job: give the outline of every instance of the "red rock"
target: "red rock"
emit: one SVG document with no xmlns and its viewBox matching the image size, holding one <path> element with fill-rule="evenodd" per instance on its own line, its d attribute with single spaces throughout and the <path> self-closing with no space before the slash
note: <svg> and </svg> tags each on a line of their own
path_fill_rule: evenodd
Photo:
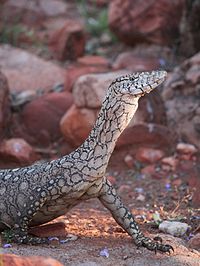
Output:
<svg viewBox="0 0 200 266">
<path fill-rule="evenodd" d="M 198 20 L 199 22 L 200 5 L 200 1 L 196 0 L 197 1 L 192 1 L 190 2 L 190 6 L 188 9 L 188 5 L 185 9 L 185 11 L 182 20 L 181 34 L 179 50 L 181 54 L 183 54 L 185 58 L 187 58 L 193 55 L 199 51 L 200 51 L 200 43 L 199 26 L 197 22 Z"/>
<path fill-rule="evenodd" d="M 94 59 L 93 57 L 91 61 L 87 59 L 89 58 L 83 57 L 77 60 L 80 62 L 73 65 L 70 65 L 67 69 L 66 73 L 65 86 L 65 90 L 71 91 L 74 84 L 79 77 L 83 75 L 89 74 L 106 72 L 108 69 L 108 64 L 107 66 L 105 61 L 104 63 L 104 58 L 100 59 L 100 56 L 99 59 L 96 61 L 94 63 Z"/>
<path fill-rule="evenodd" d="M 37 2 L 33 1 L 21 0 L 14 1 L 16 0 L 7 0 L 9 1 L 5 1 L 5 3 L 1 8 L 0 13 L 1 17 L 5 18 L 6 21 L 9 21 L 9 23 L 16 23 L 16 16 L 17 18 L 17 23 L 23 23 L 30 26 L 41 26 L 44 21 L 47 17 L 53 17 L 58 16 L 65 15 L 67 10 L 67 3 L 57 0 L 41 0 Z"/>
<path fill-rule="evenodd" d="M 179 136 L 179 139 L 184 139 L 185 142 L 190 143 L 194 145 L 200 150 L 200 140 L 199 142 L 200 134 L 200 102 L 197 96 L 198 89 L 200 80 L 195 79 L 191 80 L 186 79 L 187 74 L 195 69 L 199 73 L 199 63 L 200 53 L 197 53 L 192 57 L 186 60 L 178 67 L 172 72 L 169 78 L 164 83 L 163 93 L 162 95 L 165 102 L 169 128 L 173 128 Z"/>
<path fill-rule="evenodd" d="M 139 123 L 135 125 L 127 128 L 122 134 L 119 139 L 117 143 L 117 147 L 120 147 L 128 145 L 133 145 L 136 147 L 144 146 L 165 150 L 169 150 L 173 148 L 177 137 L 169 128 L 162 125 L 150 123 Z"/>
<path fill-rule="evenodd" d="M 118 190 L 118 193 L 121 195 L 125 193 L 127 194 L 127 193 L 131 192 L 131 187 L 127 185 L 121 185 Z"/>
<path fill-rule="evenodd" d="M 72 94 L 68 92 L 63 92 L 59 93 L 55 92 L 54 93 L 50 93 L 40 97 L 26 104 L 20 113 L 18 117 L 14 117 L 13 122 L 13 126 L 12 130 L 14 136 L 23 136 L 30 144 L 38 145 L 43 147 L 51 144 L 62 136 L 59 126 L 60 120 L 67 110 L 69 109 L 73 102 Z"/>
<path fill-rule="evenodd" d="M 50 38 L 49 41 L 49 47 L 53 54 L 56 59 L 61 60 L 63 61 L 67 59 L 70 60 L 74 60 L 78 57 L 82 56 L 84 52 L 85 42 L 85 35 L 83 25 L 76 20 L 68 20 L 64 26 L 60 29 L 54 32 Z"/>
<path fill-rule="evenodd" d="M 9 90 L 8 83 L 6 78 L 2 72 L 0 72 L 0 138 L 2 139 L 3 135 L 4 137 L 7 130 L 8 132 L 10 118 L 11 118 L 10 104 L 9 95 Z"/>
<path fill-rule="evenodd" d="M 66 227 L 65 223 L 61 222 L 55 222 L 57 223 L 48 224 L 31 228 L 29 229 L 29 233 L 39 237 L 50 237 L 57 236 L 55 237 L 61 236 L 65 236 L 67 234 Z"/>
<path fill-rule="evenodd" d="M 148 71 L 160 68 L 160 65 L 159 58 L 151 57 L 147 57 L 144 55 L 139 56 L 131 53 L 132 52 L 125 52 L 121 54 L 120 54 L 112 65 L 113 69 L 119 70 L 117 69 L 127 69 L 133 71 Z"/>
<path fill-rule="evenodd" d="M 134 161 L 133 157 L 129 154 L 127 154 L 124 159 L 125 164 L 129 167 L 128 168 L 132 169 L 134 166 Z"/>
<path fill-rule="evenodd" d="M 162 150 L 149 148 L 142 147 L 138 149 L 136 153 L 136 156 L 135 156 L 138 161 L 145 163 L 155 163 L 161 159 L 163 156 L 164 158 L 164 152 Z"/>
<path fill-rule="evenodd" d="M 120 71 L 116 72 L 112 72 L 101 74 L 90 74 L 82 76 L 78 79 L 74 86 L 73 91 L 74 101 L 77 107 L 82 108 L 100 108 L 102 104 L 103 99 L 105 96 L 107 89 L 112 81 L 117 77 L 125 73 L 124 71 Z"/>
<path fill-rule="evenodd" d="M 35 256 L 31 256 L 27 257 L 23 256 L 18 256 L 11 254 L 2 254 L 1 257 L 2 265 L 5 266 L 39 266 L 37 265 L 44 266 L 63 266 L 63 264 L 62 264 L 56 260 L 49 257 Z"/>
<path fill-rule="evenodd" d="M 188 245 L 190 248 L 200 250 L 200 233 L 197 233 L 196 235 L 189 240 Z"/>
<path fill-rule="evenodd" d="M 87 109 L 80 109 L 73 105 L 69 110 L 62 118 L 60 122 L 60 125 L 61 131 L 65 138 L 68 142 L 75 146 L 78 146 L 83 143 L 83 142 L 87 137 L 94 123 L 96 118 L 96 114 L 93 110 Z"/>
<path fill-rule="evenodd" d="M 149 4 L 149 1 L 137 0 L 134 1 L 130 0 L 115 0 L 110 3 L 109 8 L 109 24 L 111 29 L 117 36 L 120 39 L 124 42 L 130 45 L 134 45 L 140 42 L 150 42 L 154 43 L 167 45 L 172 44 L 174 40 L 179 36 L 179 26 L 184 9 L 185 5 L 185 1 L 183 0 L 172 1 L 164 0 L 152 0 Z"/>
<path fill-rule="evenodd" d="M 181 153 L 182 154 L 190 154 L 192 155 L 198 152 L 197 148 L 193 145 L 192 144 L 182 143 L 178 143 L 176 148 L 177 152 Z"/>
<path fill-rule="evenodd" d="M 175 171 L 177 167 L 178 163 L 178 162 L 177 158 L 176 158 L 172 156 L 171 157 L 167 157 L 163 158 L 161 162 L 162 162 L 163 165 L 162 168 L 164 171 L 164 167 L 166 171 L 168 169 L 165 167 L 166 165 L 170 167 L 170 170 Z"/>
<path fill-rule="evenodd" d="M 19 0 L 17 1 L 13 0 L 9 0 L 5 2 L 5 3 L 1 8 L 1 17 L 3 17 L 9 21 L 9 23 L 14 22 L 12 23 L 16 23 L 16 16 L 18 19 L 18 23 L 24 23 L 29 25 L 30 26 L 41 25 L 42 21 L 45 19 L 45 15 L 41 8 L 38 6 L 36 2 L 28 2 L 25 0 Z"/>
<path fill-rule="evenodd" d="M 78 58 L 77 62 L 84 65 L 95 66 L 101 66 L 107 68 L 109 67 L 109 63 L 107 59 L 105 57 L 99 56 L 89 55 L 88 55 Z"/>
<path fill-rule="evenodd" d="M 43 11 L 46 17 L 52 17 L 65 16 L 67 11 L 68 5 L 64 1 L 56 0 L 40 0 L 38 3 L 40 7 Z"/>
<path fill-rule="evenodd" d="M 182 183 L 183 181 L 179 178 L 177 178 L 172 181 L 173 186 L 179 187 Z"/>
<path fill-rule="evenodd" d="M 44 60 L 28 52 L 21 49 L 12 47 L 7 45 L 0 45 L 0 62 L 2 70 L 9 81 L 9 85 L 11 92 L 16 92 L 27 90 L 37 90 L 39 89 L 44 90 L 48 90 L 57 84 L 63 84 L 64 82 L 65 70 L 59 66 L 52 63 Z"/>
<path fill-rule="evenodd" d="M 7 162 L 11 164 L 14 163 L 18 164 L 22 166 L 30 164 L 34 162 L 37 158 L 36 154 L 35 154 L 33 149 L 25 140 L 18 138 L 12 138 L 14 139 L 5 140 L 1 143 L 0 148 L 0 153 L 1 161 L 7 163 Z"/>
<path fill-rule="evenodd" d="M 154 175 L 156 171 L 155 166 L 154 164 L 149 164 L 151 165 L 148 165 L 141 169 L 141 174 L 143 174 L 148 177 Z"/>
</svg>

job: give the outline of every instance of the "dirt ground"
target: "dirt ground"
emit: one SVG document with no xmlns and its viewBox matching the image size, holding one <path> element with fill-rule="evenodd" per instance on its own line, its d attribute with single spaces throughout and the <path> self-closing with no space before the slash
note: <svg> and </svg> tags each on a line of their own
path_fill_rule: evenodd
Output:
<svg viewBox="0 0 200 266">
<path fill-rule="evenodd" d="M 72 233 L 72 240 L 65 243 L 61 243 L 57 240 L 52 240 L 50 245 L 32 246 L 12 244 L 12 248 L 3 249 L 3 253 L 9 253 L 28 256 L 32 255 L 41 256 L 50 256 L 56 259 L 65 265 L 80 266 L 94 266 L 107 265 L 111 266 L 115 265 L 130 265 L 139 266 L 156 265 L 169 266 L 167 265 L 195 266 L 200 265 L 200 254 L 197 250 L 189 248 L 187 242 L 191 233 L 194 234 L 199 231 L 199 220 L 196 221 L 194 217 L 199 217 L 198 210 L 193 207 L 189 199 L 190 191 L 186 184 L 179 182 L 179 186 L 171 184 L 170 190 L 166 185 L 166 178 L 154 179 L 156 178 L 146 178 L 136 171 L 123 169 L 123 171 L 113 170 L 108 173 L 110 179 L 114 184 L 125 203 L 135 215 L 136 219 L 144 233 L 149 236 L 154 237 L 158 235 L 162 237 L 164 243 L 171 244 L 174 248 L 174 253 L 168 254 L 155 253 L 142 248 L 137 249 L 129 236 L 119 227 L 106 209 L 101 204 L 97 199 L 87 201 L 82 203 L 67 214 L 51 222 L 56 223 L 53 230 L 44 226 L 40 229 L 36 229 L 35 233 L 43 236 L 58 235 L 62 235 L 59 240 L 68 239 L 67 235 Z M 190 232 L 181 239 L 159 232 L 152 215 L 157 211 L 163 219 L 173 219 L 186 222 L 191 226 Z M 106 248 L 108 257 L 101 256 L 100 252 Z M 142 194 L 143 198 L 137 197 Z M 58 224 L 56 222 L 63 222 Z"/>
</svg>

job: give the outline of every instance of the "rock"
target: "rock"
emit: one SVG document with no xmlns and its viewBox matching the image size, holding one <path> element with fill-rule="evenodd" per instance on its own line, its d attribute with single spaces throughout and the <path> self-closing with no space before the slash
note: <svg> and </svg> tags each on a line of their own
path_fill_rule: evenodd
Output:
<svg viewBox="0 0 200 266">
<path fill-rule="evenodd" d="M 177 152 L 184 154 L 192 154 L 192 155 L 198 152 L 197 148 L 193 145 L 184 143 L 178 143 L 176 147 Z"/>
<path fill-rule="evenodd" d="M 134 48 L 129 51 L 123 52 L 119 54 L 115 60 L 112 65 L 112 68 L 115 70 L 122 69 L 126 69 L 132 72 L 139 71 L 148 71 L 163 68 L 167 70 L 170 66 L 174 64 L 174 57 L 172 49 L 171 49 L 167 47 L 160 46 L 158 45 L 140 44 L 135 46 L 134 47 Z"/>
<path fill-rule="evenodd" d="M 148 163 L 152 164 L 157 162 L 158 161 L 163 157 L 164 157 L 164 152 L 162 150 L 150 148 L 142 147 L 138 149 L 135 156 L 137 160 L 144 163 Z"/>
<path fill-rule="evenodd" d="M 119 71 L 117 72 L 113 72 L 101 74 L 90 74 L 79 77 L 74 86 L 73 91 L 74 101 L 76 106 L 80 108 L 100 108 L 102 104 L 103 98 L 105 97 L 106 91 L 108 87 L 113 80 L 114 79 L 120 75 L 126 74 L 125 73 L 124 71 Z"/>
<path fill-rule="evenodd" d="M 161 164 L 162 162 L 162 168 L 163 170 L 174 171 L 176 170 L 179 162 L 177 158 L 173 156 L 169 156 L 171 157 L 166 157 L 162 159 Z M 165 167 L 165 166 L 169 166 L 169 169 Z"/>
<path fill-rule="evenodd" d="M 0 70 L 0 137 L 1 139 L 5 136 L 8 131 L 10 118 L 11 118 L 10 102 L 9 95 L 9 89 L 7 80 L 3 73 Z"/>
<path fill-rule="evenodd" d="M 56 59 L 63 61 L 68 59 L 69 60 L 74 60 L 79 57 L 83 55 L 84 52 L 85 42 L 86 37 L 85 36 L 83 25 L 76 20 L 68 20 L 63 27 L 58 30 L 54 32 L 49 40 L 49 47 L 53 54 Z"/>
<path fill-rule="evenodd" d="M 141 194 L 139 194 L 136 198 L 137 201 L 144 202 L 145 200 L 145 196 Z"/>
<path fill-rule="evenodd" d="M 94 55 L 87 55 L 82 57 L 81 57 L 77 59 L 77 61 L 79 64 L 93 66 L 101 66 L 105 68 L 105 69 L 109 67 L 109 62 L 105 57 Z"/>
<path fill-rule="evenodd" d="M 1 12 L 0 10 L 1 17 L 3 17 L 5 21 L 9 21 L 9 23 L 16 23 L 16 17 L 17 19 L 17 23 L 22 23 L 26 24 L 30 26 L 41 26 L 44 21 L 47 17 L 53 17 L 65 15 L 67 10 L 67 3 L 57 0 L 45 0 L 35 1 L 19 0 L 17 1 L 13 0 L 9 0 L 5 2 L 5 3 L 2 7 Z"/>
<path fill-rule="evenodd" d="M 33 227 L 29 229 L 29 233 L 39 237 L 52 237 L 57 236 L 55 237 L 61 236 L 65 236 L 67 235 L 66 226 L 64 222 L 55 222 L 57 223 L 48 224 L 40 226 Z"/>
<path fill-rule="evenodd" d="M 186 6 L 185 11 L 183 15 L 182 21 L 180 29 L 181 33 L 180 40 L 180 45 L 179 49 L 182 54 L 187 58 L 193 55 L 199 51 L 200 51 L 200 37 L 199 30 L 200 22 L 199 18 L 200 8 L 200 4 L 199 0 L 195 0 L 193 1 L 186 1 Z"/>
<path fill-rule="evenodd" d="M 188 246 L 191 248 L 195 249 L 200 250 L 200 233 L 198 233 L 188 241 Z"/>
<path fill-rule="evenodd" d="M 13 135 L 22 137 L 32 144 L 42 146 L 42 147 L 47 146 L 58 140 L 62 136 L 59 125 L 60 120 L 67 110 L 69 109 L 73 102 L 72 94 L 68 92 L 51 92 L 53 93 L 46 94 L 26 104 L 19 113 L 13 118 L 12 133 Z"/>
<path fill-rule="evenodd" d="M 8 45 L 0 45 L 0 66 L 5 75 L 9 81 L 9 85 L 11 92 L 19 92 L 25 90 L 35 90 L 39 89 L 44 90 L 48 90 L 54 86 L 58 84 L 64 84 L 65 70 L 59 66 L 50 62 L 44 60 L 28 52 L 21 49 L 12 47 Z"/>
<path fill-rule="evenodd" d="M 5 21 L 9 21 L 9 23 L 16 23 L 16 18 L 18 18 L 18 23 L 24 23 L 29 25 L 30 26 L 41 25 L 42 22 L 45 18 L 45 14 L 37 4 L 37 3 L 33 1 L 21 0 L 16 1 L 14 0 L 7 0 L 1 9 L 1 17 L 3 17 Z"/>
<path fill-rule="evenodd" d="M 155 174 L 156 170 L 156 168 L 154 164 L 149 164 L 151 165 L 148 165 L 141 169 L 141 174 L 145 175 L 145 176 L 149 177 Z"/>
<path fill-rule="evenodd" d="M 183 62 L 179 67 L 175 68 L 171 75 L 169 77 L 164 84 L 163 92 L 162 95 L 165 102 L 168 122 L 168 127 L 176 131 L 180 139 L 182 139 L 186 142 L 190 143 L 194 145 L 198 148 L 200 148 L 200 144 L 199 140 L 200 136 L 200 114 L 199 116 L 200 108 L 200 102 L 198 98 L 200 89 L 199 82 L 200 84 L 200 51 L 199 53 L 188 59 Z M 188 77 L 188 73 L 193 72 L 193 75 Z"/>
<path fill-rule="evenodd" d="M 179 27 L 181 19 L 184 9 L 185 5 L 185 1 L 181 0 L 174 1 L 162 0 L 152 0 L 150 4 L 148 1 L 139 0 L 135 1 L 129 0 L 115 0 L 110 3 L 109 8 L 109 25 L 111 29 L 117 36 L 121 40 L 125 43 L 130 45 L 134 45 L 141 42 L 161 44 L 164 45 L 169 45 L 173 43 L 175 39 L 178 39 L 179 35 Z"/>
<path fill-rule="evenodd" d="M 183 236 L 187 231 L 189 229 L 189 225 L 185 223 L 174 221 L 163 221 L 163 222 L 159 224 L 159 230 L 164 231 L 162 232 L 168 233 L 174 236 L 179 237 Z"/>
<path fill-rule="evenodd" d="M 128 154 L 124 157 L 124 161 L 125 163 L 128 167 L 128 168 L 132 169 L 134 166 L 134 161 L 133 157 L 129 154 Z"/>
<path fill-rule="evenodd" d="M 45 266 L 62 266 L 64 265 L 54 259 L 49 257 L 33 256 L 27 256 L 29 257 L 22 256 L 18 256 L 11 254 L 2 254 L 1 257 L 1 259 L 3 266 L 9 266 L 13 265 L 20 266 L 26 265 L 27 266 L 38 266 L 36 265 Z"/>
<path fill-rule="evenodd" d="M 88 74 L 98 73 L 107 72 L 109 68 L 109 63 L 105 58 L 98 56 L 86 56 L 79 58 L 76 63 L 72 65 L 72 64 L 68 67 L 67 67 L 65 83 L 65 90 L 71 91 L 73 86 L 75 82 L 80 76 Z"/>
<path fill-rule="evenodd" d="M 46 17 L 52 17 L 65 16 L 68 8 L 67 2 L 66 4 L 64 1 L 56 0 L 40 0 L 38 3 L 40 7 L 44 13 Z"/>
<path fill-rule="evenodd" d="M 11 138 L 13 139 L 5 140 L 3 141 L 0 146 L 0 152 L 1 164 L 2 162 L 5 164 L 7 163 L 11 165 L 14 164 L 22 166 L 28 165 L 34 162 L 37 158 L 37 157 L 33 149 L 24 139 L 16 138 Z"/>
<path fill-rule="evenodd" d="M 118 193 L 121 195 L 125 193 L 126 194 L 131 192 L 131 187 L 127 185 L 121 185 L 118 190 Z"/>
<path fill-rule="evenodd" d="M 96 114 L 95 111 L 88 109 L 83 108 L 79 109 L 74 104 L 62 118 L 60 122 L 60 128 L 63 135 L 68 142 L 77 147 L 78 146 L 83 143 L 83 142 L 87 137 L 91 129 L 94 124 L 96 118 Z"/>
<path fill-rule="evenodd" d="M 172 150 L 176 142 L 177 138 L 173 131 L 169 130 L 169 128 L 165 126 L 157 124 L 149 123 L 139 123 L 127 128 L 122 134 L 117 143 L 117 147 L 121 147 L 125 146 L 132 145 L 136 148 L 143 146 L 151 147 L 156 149 L 167 150 Z"/>
</svg>

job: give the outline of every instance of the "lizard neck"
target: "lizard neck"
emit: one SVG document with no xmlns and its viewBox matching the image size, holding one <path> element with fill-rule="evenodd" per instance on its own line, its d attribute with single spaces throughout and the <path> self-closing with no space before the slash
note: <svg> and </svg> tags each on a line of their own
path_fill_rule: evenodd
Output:
<svg viewBox="0 0 200 266">
<path fill-rule="evenodd" d="M 80 171 L 89 176 L 96 177 L 100 177 L 104 175 L 111 155 L 114 149 L 117 140 L 132 118 L 136 111 L 138 106 L 138 101 L 139 97 L 133 97 L 121 96 L 119 100 L 115 95 L 113 95 L 108 93 L 104 101 L 96 122 L 90 134 L 83 144 L 76 150 L 71 154 L 74 160 L 75 158 L 76 166 Z"/>
</svg>

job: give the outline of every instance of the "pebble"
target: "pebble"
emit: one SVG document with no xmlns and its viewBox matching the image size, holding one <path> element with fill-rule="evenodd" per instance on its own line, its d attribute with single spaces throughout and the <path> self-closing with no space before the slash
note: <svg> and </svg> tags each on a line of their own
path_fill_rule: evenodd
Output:
<svg viewBox="0 0 200 266">
<path fill-rule="evenodd" d="M 144 202 L 145 200 L 145 196 L 141 194 L 139 194 L 136 199 L 138 201 Z"/>
<path fill-rule="evenodd" d="M 200 250 L 200 233 L 198 233 L 192 237 L 188 242 L 189 247 L 192 248 L 199 250 Z"/>
<path fill-rule="evenodd" d="M 185 154 L 194 154 L 198 152 L 197 148 L 193 145 L 192 144 L 182 143 L 178 143 L 176 147 L 177 152 Z"/>
<path fill-rule="evenodd" d="M 128 154 L 124 157 L 124 161 L 128 168 L 132 169 L 134 165 L 134 160 L 132 156 Z"/>
<path fill-rule="evenodd" d="M 188 224 L 176 221 L 163 221 L 159 226 L 159 230 L 174 236 L 179 237 L 184 235 L 190 227 L 189 226 Z"/>
</svg>

